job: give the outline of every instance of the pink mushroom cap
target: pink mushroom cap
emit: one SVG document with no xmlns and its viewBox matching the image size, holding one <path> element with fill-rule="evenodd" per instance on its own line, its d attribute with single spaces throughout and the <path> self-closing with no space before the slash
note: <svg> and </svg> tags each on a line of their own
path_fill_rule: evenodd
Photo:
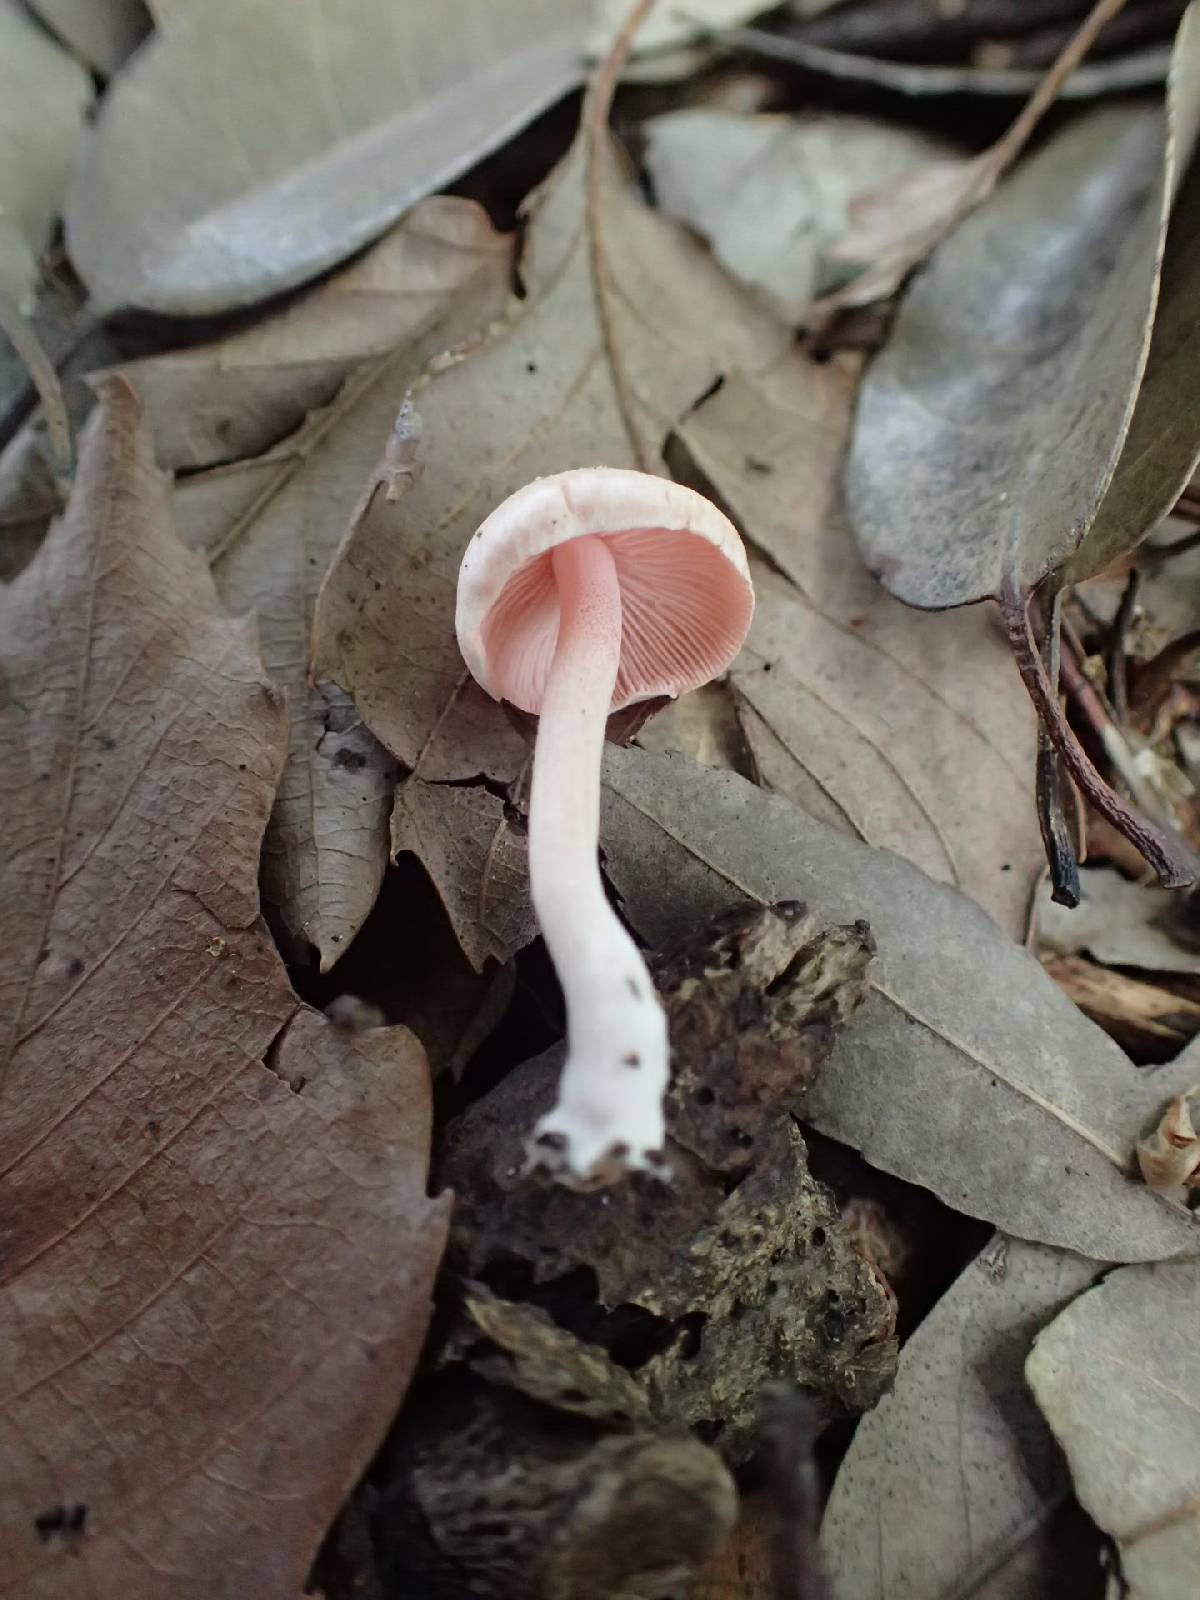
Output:
<svg viewBox="0 0 1200 1600">
<path fill-rule="evenodd" d="M 464 555 L 459 578 L 456 625 L 461 652 L 474 677 L 488 693 L 534 715 L 539 713 L 559 631 L 559 599 L 550 553 L 558 545 L 584 535 L 602 536 L 613 556 L 621 587 L 622 628 L 621 659 L 611 705 L 613 711 L 645 699 L 683 694 L 722 674 L 739 651 L 753 615 L 754 595 L 743 547 L 736 529 L 717 507 L 694 491 L 670 480 L 627 469 L 592 467 L 536 479 L 506 499 L 478 528 Z"/>
</svg>

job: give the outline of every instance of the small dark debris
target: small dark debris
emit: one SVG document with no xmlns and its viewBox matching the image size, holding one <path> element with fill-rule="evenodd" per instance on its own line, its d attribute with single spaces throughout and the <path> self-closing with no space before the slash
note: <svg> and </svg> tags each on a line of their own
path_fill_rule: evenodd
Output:
<svg viewBox="0 0 1200 1600">
<path fill-rule="evenodd" d="M 34 1517 L 34 1525 L 39 1541 L 44 1545 L 60 1542 L 70 1545 L 76 1543 L 86 1530 L 88 1511 L 86 1504 L 75 1503 L 56 1506 Z"/>
</svg>

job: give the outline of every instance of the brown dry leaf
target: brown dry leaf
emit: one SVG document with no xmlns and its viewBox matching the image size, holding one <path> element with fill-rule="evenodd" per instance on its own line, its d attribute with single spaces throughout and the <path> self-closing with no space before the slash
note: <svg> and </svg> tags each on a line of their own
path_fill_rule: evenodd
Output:
<svg viewBox="0 0 1200 1600">
<path fill-rule="evenodd" d="M 448 1210 L 425 1196 L 431 1109 L 425 1056 L 407 1029 L 341 1033 L 295 1000 L 258 913 L 257 852 L 286 745 L 281 697 L 263 675 L 250 624 L 223 614 L 202 561 L 178 542 L 133 393 L 114 381 L 88 427 L 73 504 L 18 581 L 2 593 L 6 696 L 3 731 L 7 783 L 3 1074 L 0 1323 L 6 1379 L 0 1435 L 0 1560 L 9 1593 L 24 1600 L 141 1600 L 160 1595 L 295 1600 L 322 1534 L 396 1409 L 421 1346 Z M 57 1516 L 80 1524 L 72 1549 L 38 1535 Z"/>
<path fill-rule="evenodd" d="M 375 506 L 362 518 L 321 591 L 314 631 L 314 668 L 350 692 L 367 723 L 394 755 L 428 781 L 477 777 L 509 781 L 525 761 L 526 748 L 504 715 L 468 678 L 454 639 L 454 594 L 462 551 L 475 528 L 498 502 L 529 479 L 592 461 L 662 471 L 662 450 L 673 427 L 720 376 L 738 367 L 759 368 L 787 343 L 788 331 L 730 283 L 701 246 L 644 204 L 606 130 L 612 71 L 588 95 L 574 149 L 532 200 L 521 275 L 528 294 L 486 346 L 422 384 L 413 397 L 422 419 L 425 473 L 397 507 Z"/>
<path fill-rule="evenodd" d="M 754 776 L 753 763 L 744 733 L 737 704 L 726 681 L 715 681 L 662 706 L 636 735 L 636 742 L 642 748 L 661 753 L 674 751 L 688 756 L 702 765 L 728 768 L 748 777 Z"/>
<path fill-rule="evenodd" d="M 861 566 L 841 513 L 837 482 L 853 396 L 853 371 L 794 353 L 757 378 L 735 376 L 685 420 L 678 436 L 695 464 L 729 506 L 744 533 L 787 577 L 755 564 L 757 604 L 752 632 L 730 678 L 743 711 L 743 725 L 761 780 L 831 825 L 863 841 L 897 850 L 932 876 L 965 889 L 1015 938 L 1023 935 L 1032 878 L 1042 850 L 1027 792 L 1036 741 L 1036 721 L 992 619 L 980 609 L 941 616 L 919 615 L 890 597 Z"/>
<path fill-rule="evenodd" d="M 153 425 L 157 459 L 165 468 L 193 470 L 260 455 L 297 429 L 310 411 L 330 403 L 355 364 L 398 348 L 439 323 L 453 295 L 469 293 L 480 284 L 505 283 L 511 267 L 512 239 L 493 231 L 480 207 L 460 197 L 435 196 L 421 202 L 358 261 L 298 301 L 221 340 L 127 363 L 120 368 L 142 396 Z"/>
<path fill-rule="evenodd" d="M 1046 960 L 1044 968 L 1080 1010 L 1139 1060 L 1169 1060 L 1200 1031 L 1200 1004 L 1159 985 L 1145 982 L 1077 955 Z"/>
<path fill-rule="evenodd" d="M 379 249 L 389 291 L 378 312 L 390 342 L 388 353 L 359 364 L 331 405 L 262 457 L 182 479 L 176 489 L 176 511 L 187 542 L 207 548 L 221 597 L 232 611 L 256 611 L 267 669 L 289 696 L 291 746 L 265 847 L 264 891 L 298 954 L 315 947 L 324 971 L 344 952 L 374 902 L 387 860 L 387 824 L 395 777 L 393 760 L 362 723 L 349 695 L 320 675 L 310 679 L 309 638 L 317 591 L 341 536 L 355 514 L 370 524 L 378 509 L 364 491 L 382 470 L 388 492 L 397 492 L 408 480 L 393 461 L 395 424 L 408 389 L 429 360 L 498 316 L 510 296 L 511 253 L 478 206 L 465 200 L 442 199 L 418 208 Z M 346 280 L 361 285 L 360 266 L 301 302 L 275 324 L 201 357 L 207 367 L 237 368 L 247 384 L 245 405 L 254 407 L 288 381 L 288 363 L 304 355 L 314 337 L 325 354 L 321 382 L 363 351 L 362 312 L 342 307 Z M 184 441 L 167 417 L 203 398 L 184 384 L 180 359 L 170 355 L 133 370 L 139 380 L 151 373 L 149 389 L 160 410 L 156 427 L 178 446 Z M 238 388 L 202 369 L 196 380 L 240 437 L 246 434 Z M 412 294 L 401 283 L 406 270 L 412 271 Z"/>
<path fill-rule="evenodd" d="M 529 897 L 526 843 L 507 818 L 504 802 L 481 786 L 431 785 L 411 776 L 397 790 L 391 821 L 392 856 L 409 850 L 421 860 L 437 888 L 463 950 L 475 969 L 481 972 L 490 958 L 503 964 L 536 936 L 537 928 Z"/>
</svg>

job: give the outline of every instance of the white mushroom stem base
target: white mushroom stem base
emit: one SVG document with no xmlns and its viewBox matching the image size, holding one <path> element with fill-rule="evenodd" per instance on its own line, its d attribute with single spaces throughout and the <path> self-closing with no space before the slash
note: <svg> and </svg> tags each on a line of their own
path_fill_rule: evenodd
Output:
<svg viewBox="0 0 1200 1600">
<path fill-rule="evenodd" d="M 641 955 L 610 908 L 598 867 L 601 759 L 621 649 L 621 596 L 614 560 L 602 537 L 580 536 L 557 547 L 551 554 L 561 607 L 558 642 L 540 711 L 530 800 L 529 853 L 532 901 L 564 994 L 568 1029 L 568 1051 L 555 1108 L 539 1121 L 530 1142 L 530 1163 L 548 1168 L 567 1183 L 585 1187 L 610 1181 L 624 1170 L 659 1166 L 665 1136 L 663 1101 L 669 1071 L 667 1021 Z"/>
</svg>

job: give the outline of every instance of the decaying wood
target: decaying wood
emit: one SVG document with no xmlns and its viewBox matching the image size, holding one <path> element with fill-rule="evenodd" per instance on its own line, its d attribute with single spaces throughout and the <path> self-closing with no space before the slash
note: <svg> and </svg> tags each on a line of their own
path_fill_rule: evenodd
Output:
<svg viewBox="0 0 1200 1600">
<path fill-rule="evenodd" d="M 691 1572 L 710 1556 L 734 1517 L 724 1466 L 743 1463 L 757 1446 L 763 1386 L 775 1379 L 805 1387 L 819 1422 L 873 1405 L 894 1370 L 893 1299 L 879 1269 L 860 1254 L 831 1194 L 808 1173 L 805 1144 L 796 1123 L 808 1087 L 861 999 L 873 945 L 866 925 L 827 928 L 803 906 L 789 903 L 730 912 L 654 966 L 670 1020 L 675 1069 L 668 1103 L 670 1183 L 639 1175 L 616 1190 L 578 1194 L 522 1176 L 524 1137 L 555 1088 L 558 1052 L 525 1063 L 450 1126 L 437 1178 L 456 1190 L 454 1249 L 444 1286 L 451 1305 L 426 1379 L 378 1475 L 387 1506 L 374 1520 L 381 1565 L 404 1593 L 419 1578 L 423 1594 L 508 1600 L 675 1592 L 646 1586 L 665 1571 Z M 641 1521 L 636 1541 L 620 1536 L 635 1508 Z"/>
</svg>

